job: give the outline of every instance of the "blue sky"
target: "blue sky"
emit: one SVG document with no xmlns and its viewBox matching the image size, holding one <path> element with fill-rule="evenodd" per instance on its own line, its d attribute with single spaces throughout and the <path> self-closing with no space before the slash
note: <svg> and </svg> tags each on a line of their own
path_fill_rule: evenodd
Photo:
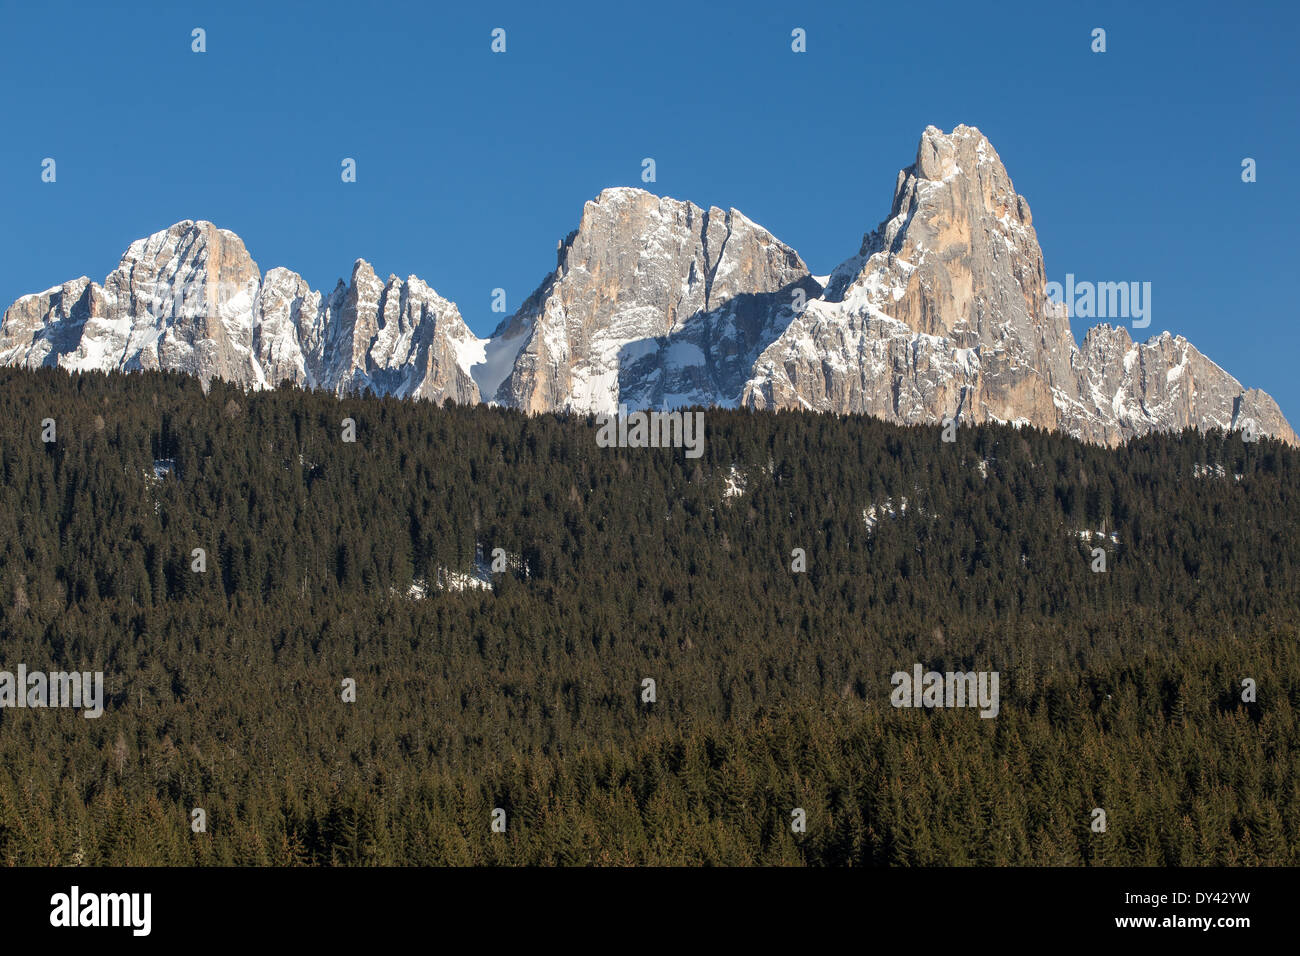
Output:
<svg viewBox="0 0 1300 956">
<path fill-rule="evenodd" d="M 457 303 L 474 332 L 485 336 L 502 317 L 491 312 L 492 289 L 503 287 L 512 311 L 554 265 L 555 243 L 577 224 L 583 202 L 610 185 L 639 185 L 643 156 L 657 160 L 656 193 L 740 210 L 798 250 L 815 273 L 829 272 L 887 213 L 898 168 L 911 164 L 922 128 L 970 123 L 986 132 L 1031 206 L 1050 278 L 1152 282 L 1152 325 L 1140 335 L 1179 332 L 1247 385 L 1264 388 L 1300 424 L 1299 338 L 1290 300 L 1300 208 L 1296 5 L 1279 3 L 925 3 L 711 3 L 587 4 L 209 3 L 7 5 L 0 31 L 0 250 L 2 303 L 83 274 L 101 282 L 130 242 L 182 219 L 208 219 L 241 235 L 262 270 L 285 265 L 326 291 L 363 256 L 382 274 L 418 275 Z M 357 160 L 357 183 L 340 182 L 342 158 Z M 505 55 L 489 51 L 494 27 L 508 31 Z M 807 54 L 790 52 L 793 28 L 807 30 Z M 1241 182 L 1242 158 L 1257 160 L 1258 182 Z M 1090 52 L 1094 27 L 1107 30 L 1107 53 Z M 190 52 L 194 27 L 206 29 L 207 53 Z M 43 158 L 57 161 L 57 183 L 41 183 Z"/>
</svg>

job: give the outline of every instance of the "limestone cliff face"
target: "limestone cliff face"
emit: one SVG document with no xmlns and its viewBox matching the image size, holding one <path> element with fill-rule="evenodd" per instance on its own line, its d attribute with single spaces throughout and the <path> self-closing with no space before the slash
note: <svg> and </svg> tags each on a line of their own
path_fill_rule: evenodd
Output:
<svg viewBox="0 0 1300 956">
<path fill-rule="evenodd" d="M 1144 343 L 1134 343 L 1125 329 L 1102 325 L 1091 329 L 1085 337 L 1078 366 L 1077 401 L 1060 409 L 1059 428 L 1093 440 L 1112 444 L 1155 430 L 1180 430 L 1184 428 L 1239 430 L 1251 419 L 1259 431 L 1297 445 L 1300 441 L 1272 398 L 1258 389 L 1244 389 L 1238 381 L 1194 348 L 1185 338 L 1165 333 Z"/>
<path fill-rule="evenodd" d="M 922 136 L 914 164 L 899 173 L 889 218 L 865 238 L 860 252 L 833 272 L 825 292 L 758 357 L 742 400 L 754 408 L 802 408 L 871 414 L 903 423 L 934 423 L 950 416 L 966 422 L 1013 422 L 1063 430 L 1088 441 L 1111 444 L 1157 429 L 1239 427 L 1251 417 L 1262 432 L 1295 442 L 1295 435 L 1270 397 L 1248 390 L 1181 339 L 1165 335 L 1135 346 L 1123 329 L 1094 328 L 1080 350 L 1071 331 L 1066 308 L 1047 299 L 1044 263 L 1027 201 L 1016 192 L 996 152 L 979 130 L 961 125 L 948 135 L 931 126 Z"/>
<path fill-rule="evenodd" d="M 482 342 L 469 331 L 455 305 L 440 296 L 418 277 L 410 276 L 404 281 L 392 275 L 382 282 L 367 261 L 356 260 L 349 286 L 340 286 L 325 304 L 323 316 L 324 332 L 319 362 L 321 382 L 339 394 L 368 389 L 379 395 L 443 400 L 448 397 L 461 404 L 477 403 L 481 397 L 469 371 L 471 363 L 482 359 Z"/>
<path fill-rule="evenodd" d="M 56 365 L 75 370 L 160 369 L 190 373 L 206 384 L 214 377 L 255 387 L 272 387 L 284 380 L 341 394 L 370 388 L 378 393 L 470 403 L 480 399 L 468 368 L 481 358 L 482 344 L 468 329 L 456 308 L 415 277 L 381 283 L 369 265 L 358 259 L 349 287 L 341 284 L 329 298 L 311 290 L 300 276 L 284 268 L 271 269 L 264 278 L 239 237 L 210 223 L 185 221 L 132 244 L 102 287 L 84 277 L 39 294 L 22 297 L 7 310 L 0 328 L 0 363 L 29 366 Z"/>
<path fill-rule="evenodd" d="M 103 322 L 109 312 L 102 287 L 83 276 L 42 293 L 23 296 L 7 309 L 0 330 L 0 356 L 4 364 L 37 367 L 46 363 L 47 356 L 75 356 L 87 321 Z"/>
<path fill-rule="evenodd" d="M 937 422 L 950 415 L 966 421 L 1054 422 L 1054 389 L 1072 380 L 1070 359 L 1075 348 L 1064 311 L 1053 308 L 1046 298 L 1044 266 L 1027 201 L 1017 195 L 994 149 L 977 130 L 960 126 L 948 137 L 932 126 L 922 136 L 915 163 L 899 173 L 889 218 L 865 238 L 860 253 L 834 271 L 824 299 L 814 303 L 759 359 L 745 390 L 745 402 L 755 407 L 801 407 L 872 414 L 906 423 Z"/>
<path fill-rule="evenodd" d="M 1125 329 L 1098 325 L 1077 344 L 1066 307 L 1048 300 L 1044 262 L 1027 201 L 1017 193 L 995 149 L 977 129 L 960 125 L 948 135 L 931 126 L 922 134 L 914 162 L 898 174 L 889 215 L 828 278 L 814 278 L 796 252 L 735 209 L 708 208 L 630 188 L 607 189 L 585 206 L 577 229 L 559 243 L 556 268 L 489 340 L 472 335 L 456 307 L 415 276 L 382 280 L 365 260 L 356 260 L 350 280 L 324 296 L 287 268 L 261 274 L 237 235 L 207 223 L 186 221 L 132 244 L 102 287 L 84 277 L 13 303 L 0 326 L 0 363 L 102 370 L 169 369 L 266 388 L 287 380 L 340 394 L 370 389 L 377 394 L 466 403 L 490 400 L 532 412 L 711 405 L 871 414 L 901 423 L 1006 422 L 1058 429 L 1090 442 L 1114 444 L 1154 430 L 1255 427 L 1294 444 L 1298 437 L 1268 394 L 1244 386 L 1180 337 L 1166 334 L 1135 344 Z"/>
<path fill-rule="evenodd" d="M 0 331 L 0 362 L 33 366 L 53 363 L 74 369 L 165 369 L 187 372 L 207 381 L 215 376 L 243 382 L 254 374 L 247 317 L 257 294 L 260 275 L 238 236 L 205 223 L 186 222 L 132 243 L 102 287 L 84 278 L 34 296 L 25 296 L 7 310 Z"/>
<path fill-rule="evenodd" d="M 636 405 L 670 406 L 736 400 L 756 348 L 766 342 L 775 313 L 790 303 L 795 286 L 815 295 L 820 290 L 797 253 L 735 210 L 707 209 L 632 188 L 607 189 L 585 206 L 578 229 L 559 245 L 557 269 L 492 338 L 516 343 L 517 351 L 494 396 L 499 401 L 534 412 L 551 410 L 612 411 L 621 400 Z"/>
</svg>

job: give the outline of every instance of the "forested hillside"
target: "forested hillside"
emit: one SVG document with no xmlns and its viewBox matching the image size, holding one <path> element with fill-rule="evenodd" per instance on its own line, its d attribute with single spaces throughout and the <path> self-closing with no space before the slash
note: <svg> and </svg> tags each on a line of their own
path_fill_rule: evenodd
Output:
<svg viewBox="0 0 1300 956">
<path fill-rule="evenodd" d="M 1112 451 L 1030 428 L 964 427 L 946 444 L 937 427 L 900 428 L 866 417 L 708 410 L 702 458 L 669 449 L 597 447 L 592 419 L 365 397 L 341 399 L 288 387 L 258 394 L 177 374 L 0 370 L 0 669 L 104 671 L 107 702 L 98 720 L 71 709 L 0 709 L 0 860 L 9 864 L 1300 864 L 1300 627 L 1300 453 L 1277 442 L 1216 433 L 1149 436 Z M 919 664 L 938 671 L 998 671 L 1001 711 L 892 708 L 890 674 Z M 793 809 L 806 811 L 806 832 L 791 832 Z M 492 832 L 493 808 L 505 809 L 506 832 Z M 205 810 L 206 832 L 192 831 L 193 809 Z"/>
</svg>

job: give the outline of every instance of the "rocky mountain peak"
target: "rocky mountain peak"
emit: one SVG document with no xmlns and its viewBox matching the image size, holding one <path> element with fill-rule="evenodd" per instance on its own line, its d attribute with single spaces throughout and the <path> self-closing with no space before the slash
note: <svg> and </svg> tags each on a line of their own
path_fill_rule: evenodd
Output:
<svg viewBox="0 0 1300 956">
<path fill-rule="evenodd" d="M 496 400 L 532 411 L 566 408 L 582 411 L 611 411 L 623 400 L 671 405 L 693 400 L 716 402 L 720 390 L 736 400 L 744 377 L 733 366 L 763 333 L 771 302 L 736 301 L 742 297 L 769 297 L 810 277 L 798 253 L 733 209 L 709 208 L 627 187 L 608 188 L 585 204 L 578 228 L 559 244 L 557 268 L 492 337 L 512 344 L 513 352 L 496 354 L 494 374 L 480 376 L 480 384 L 494 381 L 506 362 L 510 366 L 494 393 Z"/>
<path fill-rule="evenodd" d="M 1239 383 L 1180 336 L 1165 334 L 1137 344 L 1124 327 L 1097 326 L 1077 344 L 1066 308 L 1047 299 L 1045 265 L 1027 200 L 1017 193 L 998 152 L 976 127 L 958 126 L 949 134 L 929 125 L 921 134 L 913 163 L 898 172 L 887 216 L 822 284 L 792 248 L 735 209 L 702 206 L 631 187 L 609 187 L 584 204 L 577 226 L 557 243 L 556 267 L 487 341 L 472 335 L 456 307 L 416 276 L 380 278 L 369 262 L 357 258 L 348 281 L 324 296 L 287 268 L 261 273 L 238 236 L 204 221 L 185 221 L 133 243 L 102 287 L 84 277 L 14 302 L 0 325 L 0 363 L 88 369 L 176 369 L 265 388 L 287 379 L 310 387 L 462 402 L 495 401 L 531 412 L 710 405 L 805 409 L 876 415 L 899 423 L 1005 422 L 1060 429 L 1085 440 L 1112 444 L 1155 429 L 1239 428 L 1252 419 L 1260 431 L 1296 443 L 1296 434 L 1268 395 Z"/>
<path fill-rule="evenodd" d="M 186 220 L 132 243 L 102 287 L 83 279 L 18 301 L 7 311 L 0 332 L 0 362 L 30 366 L 56 365 L 75 370 L 165 369 L 189 372 L 206 383 L 215 377 L 256 387 L 270 387 L 284 380 L 341 393 L 368 388 L 387 393 L 474 403 L 480 398 L 467 368 L 482 346 L 465 325 L 457 309 L 418 279 L 380 281 L 367 261 L 355 261 L 350 284 L 340 283 L 328 298 L 313 290 L 293 271 L 276 267 L 263 277 L 240 237 L 207 221 Z"/>
<path fill-rule="evenodd" d="M 931 125 L 922 133 L 913 165 L 899 171 L 888 218 L 865 237 L 860 251 L 833 271 L 826 291 L 762 353 L 744 390 L 744 403 L 759 408 L 797 407 L 872 414 L 905 423 L 937 422 L 949 416 L 970 422 L 999 421 L 1060 428 L 1087 440 L 1111 444 L 1156 428 L 1237 427 L 1248 409 L 1264 432 L 1290 440 L 1294 434 L 1270 398 L 1247 398 L 1240 384 L 1185 343 L 1163 338 L 1136 347 L 1125 329 L 1092 330 L 1081 351 L 1071 331 L 1067 309 L 1046 297 L 1046 272 L 1028 201 L 1017 193 L 997 151 L 977 128 L 959 125 L 948 135 Z"/>
</svg>

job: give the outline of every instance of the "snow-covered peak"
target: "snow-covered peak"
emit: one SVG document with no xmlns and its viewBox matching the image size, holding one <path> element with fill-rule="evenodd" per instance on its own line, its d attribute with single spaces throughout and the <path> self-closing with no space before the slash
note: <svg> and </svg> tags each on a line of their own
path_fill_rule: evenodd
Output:
<svg viewBox="0 0 1300 956">
<path fill-rule="evenodd" d="M 264 387 L 285 379 L 339 393 L 363 389 L 403 397 L 502 402 L 531 412 L 708 405 L 803 409 L 878 415 L 902 423 L 1005 422 L 1060 429 L 1090 441 L 1113 443 L 1156 429 L 1239 427 L 1252 420 L 1261 433 L 1298 441 L 1271 397 L 1243 386 L 1178 335 L 1165 332 L 1135 344 L 1127 327 L 1096 326 L 1077 343 L 1066 306 L 1047 299 L 1047 275 L 1027 200 L 1017 193 L 995 149 L 977 127 L 962 125 L 947 133 L 931 125 L 920 136 L 914 162 L 898 172 L 888 214 L 828 276 L 812 277 L 798 253 L 736 209 L 707 208 L 631 186 L 610 187 L 583 205 L 577 227 L 558 243 L 556 267 L 488 340 L 474 336 L 453 304 L 417 275 L 380 277 L 364 258 L 327 294 L 312 290 L 297 273 L 277 267 L 262 275 L 238 235 L 203 220 L 185 220 L 133 243 L 102 287 L 84 277 L 17 300 L 0 327 L 0 363 L 85 369 L 172 369 Z"/>
<path fill-rule="evenodd" d="M 206 383 L 215 377 L 258 388 L 272 387 L 283 380 L 339 392 L 369 387 L 381 393 L 472 403 L 480 398 L 468 369 L 482 357 L 482 343 L 469 331 L 455 306 L 418 278 L 379 280 L 364 258 L 354 262 L 351 284 L 341 283 L 329 297 L 310 289 L 298 274 L 278 266 L 262 276 L 240 237 L 205 220 L 184 220 L 131 243 L 102 288 L 85 278 L 21 299 L 7 312 L 0 330 L 0 362 L 31 366 L 49 364 L 80 370 L 168 369 L 189 372 Z"/>
</svg>

